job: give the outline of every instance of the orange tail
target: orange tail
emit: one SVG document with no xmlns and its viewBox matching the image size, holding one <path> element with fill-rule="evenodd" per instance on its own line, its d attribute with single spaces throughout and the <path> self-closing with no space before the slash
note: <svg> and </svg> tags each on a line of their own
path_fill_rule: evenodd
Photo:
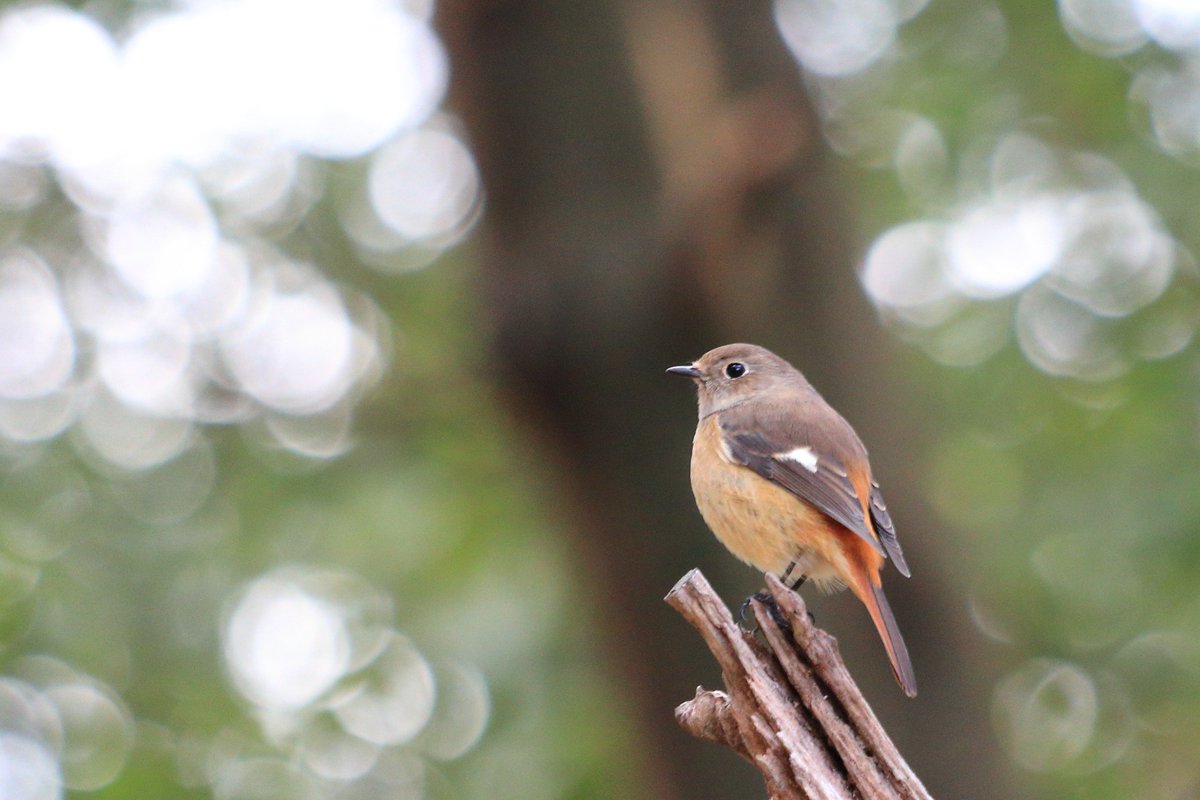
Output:
<svg viewBox="0 0 1200 800">
<path fill-rule="evenodd" d="M 880 585 L 868 575 L 860 573 L 856 578 L 855 592 L 866 606 L 886 649 L 896 680 L 908 697 L 915 697 L 917 692 L 915 677 L 908 652 L 889 604 Z"/>
</svg>

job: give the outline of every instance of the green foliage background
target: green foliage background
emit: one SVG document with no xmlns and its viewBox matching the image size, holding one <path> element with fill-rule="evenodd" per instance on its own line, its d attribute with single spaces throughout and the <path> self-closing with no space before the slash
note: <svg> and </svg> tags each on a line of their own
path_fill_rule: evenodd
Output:
<svg viewBox="0 0 1200 800">
<path fill-rule="evenodd" d="M 646 796 L 629 766 L 640 745 L 595 629 L 596 615 L 563 532 L 572 521 L 553 472 L 500 408 L 488 358 L 487 309 L 477 307 L 478 255 L 468 239 L 414 272 L 371 269 L 338 218 L 338 195 L 362 188 L 363 162 L 311 160 L 326 194 L 272 243 L 283 252 L 310 260 L 335 284 L 366 296 L 381 314 L 386 367 L 355 407 L 354 447 L 325 462 L 296 456 L 271 443 L 258 422 L 205 429 L 202 465 L 173 462 L 147 472 L 117 470 L 88 454 L 75 431 L 32 444 L 0 439 L 0 673 L 23 686 L 97 685 L 120 717 L 56 742 L 71 797 L 406 797 L 521 798 Z M 928 535 L 942 572 L 969 597 L 976 654 L 995 681 L 987 727 L 975 731 L 1003 752 L 1013 783 L 1037 797 L 1185 798 L 1200 792 L 1200 456 L 1200 368 L 1194 334 L 1199 321 L 1196 152 L 1167 151 L 1133 88 L 1142 74 L 1196 65 L 1196 49 L 1173 50 L 1150 43 L 1115 56 L 1090 52 L 1071 39 L 1053 5 L 1030 2 L 934 2 L 901 26 L 892 55 L 860 77 L 825 79 L 808 75 L 857 225 L 858 252 L 865 254 L 886 229 L 918 219 L 950 224 L 988 192 L 987 166 L 997 142 L 1012 132 L 1034 137 L 1059 159 L 1084 151 L 1108 158 L 1158 216 L 1178 248 L 1169 284 L 1154 301 L 1127 313 L 1096 317 L 1106 345 L 1122 354 L 1124 368 L 1101 377 L 1054 374 L 1031 361 L 1016 330 L 1018 304 L 1042 279 L 995 298 L 969 297 L 939 321 L 915 323 L 881 301 L 878 310 L 898 341 L 893 369 L 907 374 L 915 395 L 895 407 L 935 430 L 931 451 L 910 454 L 923 495 L 943 525 Z M 361 781 L 332 782 L 302 774 L 307 734 L 332 724 L 332 700 L 304 711 L 283 734 L 230 683 L 221 627 L 246 583 L 289 564 L 364 580 L 383 603 L 379 619 L 409 639 L 436 672 L 454 663 L 476 670 L 487 686 L 488 723 L 477 743 L 459 758 L 438 759 L 425 734 L 378 751 L 394 775 L 418 776 L 419 790 L 379 768 Z M 71 202 L 56 189 L 36 206 L 4 212 L 5 245 L 55 252 Z M 897 142 L 916 115 L 937 127 L 945 157 L 898 170 Z M 116 759 L 111 779 L 96 787 L 71 789 L 72 762 L 98 753 Z M 25 733 L 38 727 L 3 696 L 0 729 Z M 232 764 L 276 765 L 245 786 L 221 783 Z M 982 334 L 990 343 L 982 356 L 948 365 L 955 344 Z M 81 10 L 123 20 L 140 4 L 106 3 Z M 1159 353 L 1145 345 L 1163 328 L 1178 345 Z M 211 470 L 212 490 L 198 493 L 195 469 Z"/>
</svg>

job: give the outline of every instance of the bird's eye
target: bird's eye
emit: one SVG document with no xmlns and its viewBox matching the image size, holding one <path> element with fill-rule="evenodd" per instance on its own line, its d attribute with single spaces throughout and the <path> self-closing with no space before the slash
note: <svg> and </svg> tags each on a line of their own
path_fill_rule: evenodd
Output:
<svg viewBox="0 0 1200 800">
<path fill-rule="evenodd" d="M 746 371 L 746 367 L 741 363 L 737 362 L 733 362 L 728 364 L 725 370 L 726 373 L 729 378 L 734 379 L 741 377 Z"/>
</svg>

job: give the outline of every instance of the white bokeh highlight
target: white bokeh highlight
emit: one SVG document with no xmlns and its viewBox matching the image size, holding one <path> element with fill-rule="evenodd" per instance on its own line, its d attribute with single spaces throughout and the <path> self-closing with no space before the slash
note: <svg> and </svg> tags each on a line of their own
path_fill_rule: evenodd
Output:
<svg viewBox="0 0 1200 800">
<path fill-rule="evenodd" d="M 899 19 L 893 4 L 887 0 L 776 0 L 774 7 L 776 20 L 785 41 L 803 66 L 815 73 L 826 76 L 844 76 L 863 71 L 881 58 L 893 44 Z"/>
<path fill-rule="evenodd" d="M 244 789 L 247 781 L 275 783 L 289 791 L 323 781 L 354 784 L 369 793 L 377 780 L 391 786 L 389 776 L 398 765 L 414 765 L 418 777 L 424 776 L 426 760 L 448 761 L 469 753 L 483 736 L 491 716 L 491 696 L 485 676 L 474 666 L 460 661 L 433 665 L 412 640 L 392 627 L 390 597 L 351 572 L 288 564 L 255 578 L 232 598 L 224 616 L 222 642 L 228 675 L 235 691 L 248 702 L 264 736 L 282 758 L 249 758 L 230 751 L 209 764 L 218 796 Z"/>
<path fill-rule="evenodd" d="M 1005 343 L 1009 326 L 1015 327 L 1017 345 L 1032 364 L 1050 375 L 1094 381 L 1111 380 L 1125 373 L 1138 355 L 1124 352 L 1111 323 L 1138 313 L 1163 297 L 1176 274 L 1181 250 L 1154 209 L 1139 196 L 1125 174 L 1112 162 L 1095 154 L 1057 151 L 1025 133 L 1002 136 L 977 170 L 986 176 L 984 187 L 945 218 L 902 223 L 882 233 L 867 251 L 860 276 L 865 289 L 876 305 L 941 362 L 965 367 L 988 358 Z M 1172 342 L 1190 337 L 1188 330 L 1171 330 Z M 989 306 L 1003 303 L 999 314 L 990 313 Z"/>
<path fill-rule="evenodd" d="M 64 790 L 96 791 L 112 783 L 125 767 L 133 741 L 133 724 L 129 712 L 106 685 L 52 658 L 36 657 L 16 661 L 8 666 L 29 674 L 33 682 L 0 676 L 0 798 L 7 800 L 55 800 L 64 796 Z"/>
<path fill-rule="evenodd" d="M 43 397 L 64 387 L 74 370 L 75 347 L 73 334 L 63 308 L 57 280 L 44 262 L 28 251 L 16 250 L 0 255 L 0 398 L 23 399 Z"/>
<path fill-rule="evenodd" d="M 95 198 L 129 197 L 148 190 L 178 163 L 197 169 L 210 166 L 247 141 L 275 140 L 301 152 L 322 157 L 350 158 L 369 152 L 403 129 L 418 126 L 442 101 L 448 78 L 446 55 L 428 22 L 385 0 L 303 0 L 245 0 L 184 5 L 168 13 L 149 15 L 122 46 L 89 16 L 57 7 L 32 7 L 10 11 L 0 22 L 0 95 L 9 110 L 0 129 L 0 151 L 49 159 Z"/>
<path fill-rule="evenodd" d="M 64 743 L 61 759 L 64 781 L 68 788 L 79 791 L 93 791 L 103 788 L 115 780 L 124 767 L 133 743 L 133 728 L 129 713 L 108 689 L 87 682 L 52 686 L 46 692 L 46 696 L 58 709 L 64 732 Z"/>
<path fill-rule="evenodd" d="M 381 311 L 351 285 L 361 267 L 424 266 L 463 237 L 478 218 L 482 193 L 475 163 L 455 122 L 439 112 L 449 80 L 446 53 L 432 26 L 433 3 L 390 0 L 181 0 L 152 7 L 134 4 L 126 17 L 105 6 L 20 3 L 0 8 L 0 208 L 8 226 L 0 262 L 0 448 L 65 435 L 115 506 L 170 547 L 206 534 L 219 463 L 204 428 L 211 425 L 241 425 L 261 451 L 329 460 L 350 449 L 357 402 L 382 373 L 391 330 Z M 228 682 L 263 735 L 252 754 L 239 734 L 180 747 L 211 750 L 191 773 L 220 797 L 316 798 L 335 780 L 352 795 L 375 780 L 431 724 L 436 693 L 434 672 L 418 649 L 391 626 L 391 597 L 354 575 L 291 566 L 264 573 L 232 596 L 219 625 Z M 115 691 L 60 664 L 46 681 L 0 678 L 0 799 L 57 800 L 65 793 L 100 791 L 124 773 L 134 744 L 135 721 Z M 332 266 L 305 226 L 326 196 L 349 184 L 376 237 L 345 224 L 347 249 Z M 467 665 L 448 679 L 461 711 L 438 736 L 443 754 L 469 750 L 486 724 L 486 682 Z M 42 571 L 9 553 L 0 557 L 13 600 L 32 596 Z M 39 551 L 31 543 L 43 533 L 16 526 L 5 541 L 23 558 Z M 212 632 L 212 616 L 202 625 L 189 618 L 189 645 Z M 137 722 L 137 734 L 153 741 L 161 726 Z M 38 559 L 58 556 L 70 543 L 54 541 Z"/>
<path fill-rule="evenodd" d="M 57 800 L 63 796 L 62 778 L 57 760 L 45 744 L 31 738 L 0 729 L 0 796 L 8 800 Z"/>
<path fill-rule="evenodd" d="M 491 711 L 491 699 L 485 677 L 476 669 L 468 665 L 457 663 L 441 665 L 436 671 L 437 687 L 436 705 L 430 722 L 421 736 L 421 750 L 438 760 L 449 760 L 461 757 L 472 749 L 486 729 Z"/>
<path fill-rule="evenodd" d="M 1190 0 L 1059 0 L 1059 11 L 1065 28 L 1075 41 L 1085 48 L 1109 57 L 1123 56 L 1134 51 L 1151 41 L 1168 50 L 1187 52 L 1200 45 L 1200 6 Z"/>
<path fill-rule="evenodd" d="M 338 609 L 325 600 L 306 591 L 301 585 L 282 575 L 261 578 L 252 584 L 238 601 L 225 628 L 225 655 L 231 677 L 241 693 L 254 704 L 268 710 L 292 710 L 308 705 L 332 687 L 344 674 L 350 663 L 350 642 L 344 619 Z"/>
<path fill-rule="evenodd" d="M 1086 49 L 1110 57 L 1125 55 L 1143 46 L 1149 38 L 1130 0 L 1059 0 L 1059 11 L 1065 28 L 1074 41 Z"/>
<path fill-rule="evenodd" d="M 415 737 L 432 717 L 435 697 L 435 682 L 431 667 L 410 641 L 398 635 L 361 679 L 361 683 L 347 701 L 336 707 L 335 712 L 346 731 L 366 741 L 381 745 L 403 744 Z"/>
<path fill-rule="evenodd" d="M 273 293 L 235 330 L 222 339 L 222 353 L 232 372 L 248 394 L 268 406 L 287 411 L 317 411 L 328 407 L 342 395 L 351 381 L 352 353 L 354 342 L 353 328 L 337 293 L 320 283 L 294 290 Z"/>
<path fill-rule="evenodd" d="M 1063 251 L 1066 233 L 1061 199 L 1051 194 L 1001 193 L 968 210 L 951 225 L 947 238 L 949 278 L 964 295 L 981 299 L 991 299 L 1009 295 L 1025 287 L 1046 273 L 1055 263 Z"/>
<path fill-rule="evenodd" d="M 313 459 L 333 458 L 348 450 L 355 402 L 380 373 L 386 328 L 351 291 L 334 285 L 319 265 L 287 257 L 285 239 L 325 192 L 323 159 L 359 159 L 363 214 L 345 227 L 370 267 L 422 266 L 459 240 L 479 216 L 481 189 L 473 159 L 452 121 L 437 113 L 449 81 L 447 55 L 431 24 L 431 5 L 375 0 L 218 0 L 182 3 L 133 16 L 119 37 L 86 12 L 53 5 L 19 5 L 0 13 L 0 206 L 19 213 L 69 212 L 48 252 L 13 250 L 0 254 L 0 435 L 25 442 L 53 437 L 78 424 L 84 448 L 119 467 L 139 470 L 168 462 L 204 424 L 243 424 L 269 416 L 270 444 Z M 109 420 L 131 441 L 103 430 Z"/>
<path fill-rule="evenodd" d="M 456 238 L 468 225 L 477 206 L 480 188 L 473 158 L 461 140 L 448 131 L 430 128 L 404 135 L 380 150 L 374 157 L 368 177 L 368 192 L 372 207 L 382 222 L 405 239 L 415 241 Z"/>
<path fill-rule="evenodd" d="M 1150 138 L 1163 152 L 1190 161 L 1200 149 L 1200 5 L 1190 0 L 1059 0 L 1059 12 L 1065 30 L 1081 48 L 1108 58 L 1120 58 L 1139 53 L 1128 95 L 1136 110 L 1144 109 Z"/>
<path fill-rule="evenodd" d="M 1190 0 L 1131 0 L 1134 14 L 1139 23 L 1149 36 L 1162 46 L 1169 49 L 1182 51 L 1191 50 L 1200 44 L 1200 6 Z"/>
<path fill-rule="evenodd" d="M 167 181 L 153 194 L 118 206 L 109 216 L 105 254 L 118 275 L 138 294 L 150 300 L 166 300 L 197 291 L 208 279 L 213 270 L 219 241 L 217 223 L 213 212 L 193 181 L 178 176 Z"/>
</svg>

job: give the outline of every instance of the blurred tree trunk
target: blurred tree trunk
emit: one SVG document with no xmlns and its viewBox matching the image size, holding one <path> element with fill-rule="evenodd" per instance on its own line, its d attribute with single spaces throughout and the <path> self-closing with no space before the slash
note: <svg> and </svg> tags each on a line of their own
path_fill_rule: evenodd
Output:
<svg viewBox="0 0 1200 800">
<path fill-rule="evenodd" d="M 754 771 L 678 731 L 671 712 L 701 682 L 718 681 L 702 646 L 661 601 L 664 594 L 690 566 L 729 576 L 732 560 L 713 543 L 692 503 L 687 464 L 695 411 L 691 387 L 662 371 L 727 341 L 752 341 L 776 350 L 805 370 L 872 446 L 916 574 L 937 587 L 932 558 L 923 558 L 919 512 L 909 500 L 915 443 L 895 421 L 898 414 L 877 324 L 849 266 L 848 227 L 796 67 L 777 37 L 769 2 L 658 0 L 565 3 L 546 0 L 443 0 L 438 23 L 452 54 L 455 104 L 466 121 L 488 193 L 483 245 L 485 306 L 490 310 L 498 377 L 514 412 L 563 476 L 561 516 L 573 523 L 585 585 L 579 588 L 603 609 L 597 647 L 610 655 L 638 725 L 648 798 L 750 797 L 761 787 Z M 955 704 L 983 702 L 964 690 L 952 621 L 892 579 L 894 606 L 912 641 L 924 696 L 908 707 L 888 683 L 862 681 L 882 701 L 881 717 L 935 796 L 1004 796 L 988 753 L 990 738 L 954 730 L 972 718 L 955 712 Z M 852 665 L 856 640 L 876 644 L 860 608 L 851 624 L 829 626 L 840 633 L 861 629 L 846 645 Z M 880 662 L 879 680 L 891 682 L 881 651 L 863 654 Z"/>
</svg>

